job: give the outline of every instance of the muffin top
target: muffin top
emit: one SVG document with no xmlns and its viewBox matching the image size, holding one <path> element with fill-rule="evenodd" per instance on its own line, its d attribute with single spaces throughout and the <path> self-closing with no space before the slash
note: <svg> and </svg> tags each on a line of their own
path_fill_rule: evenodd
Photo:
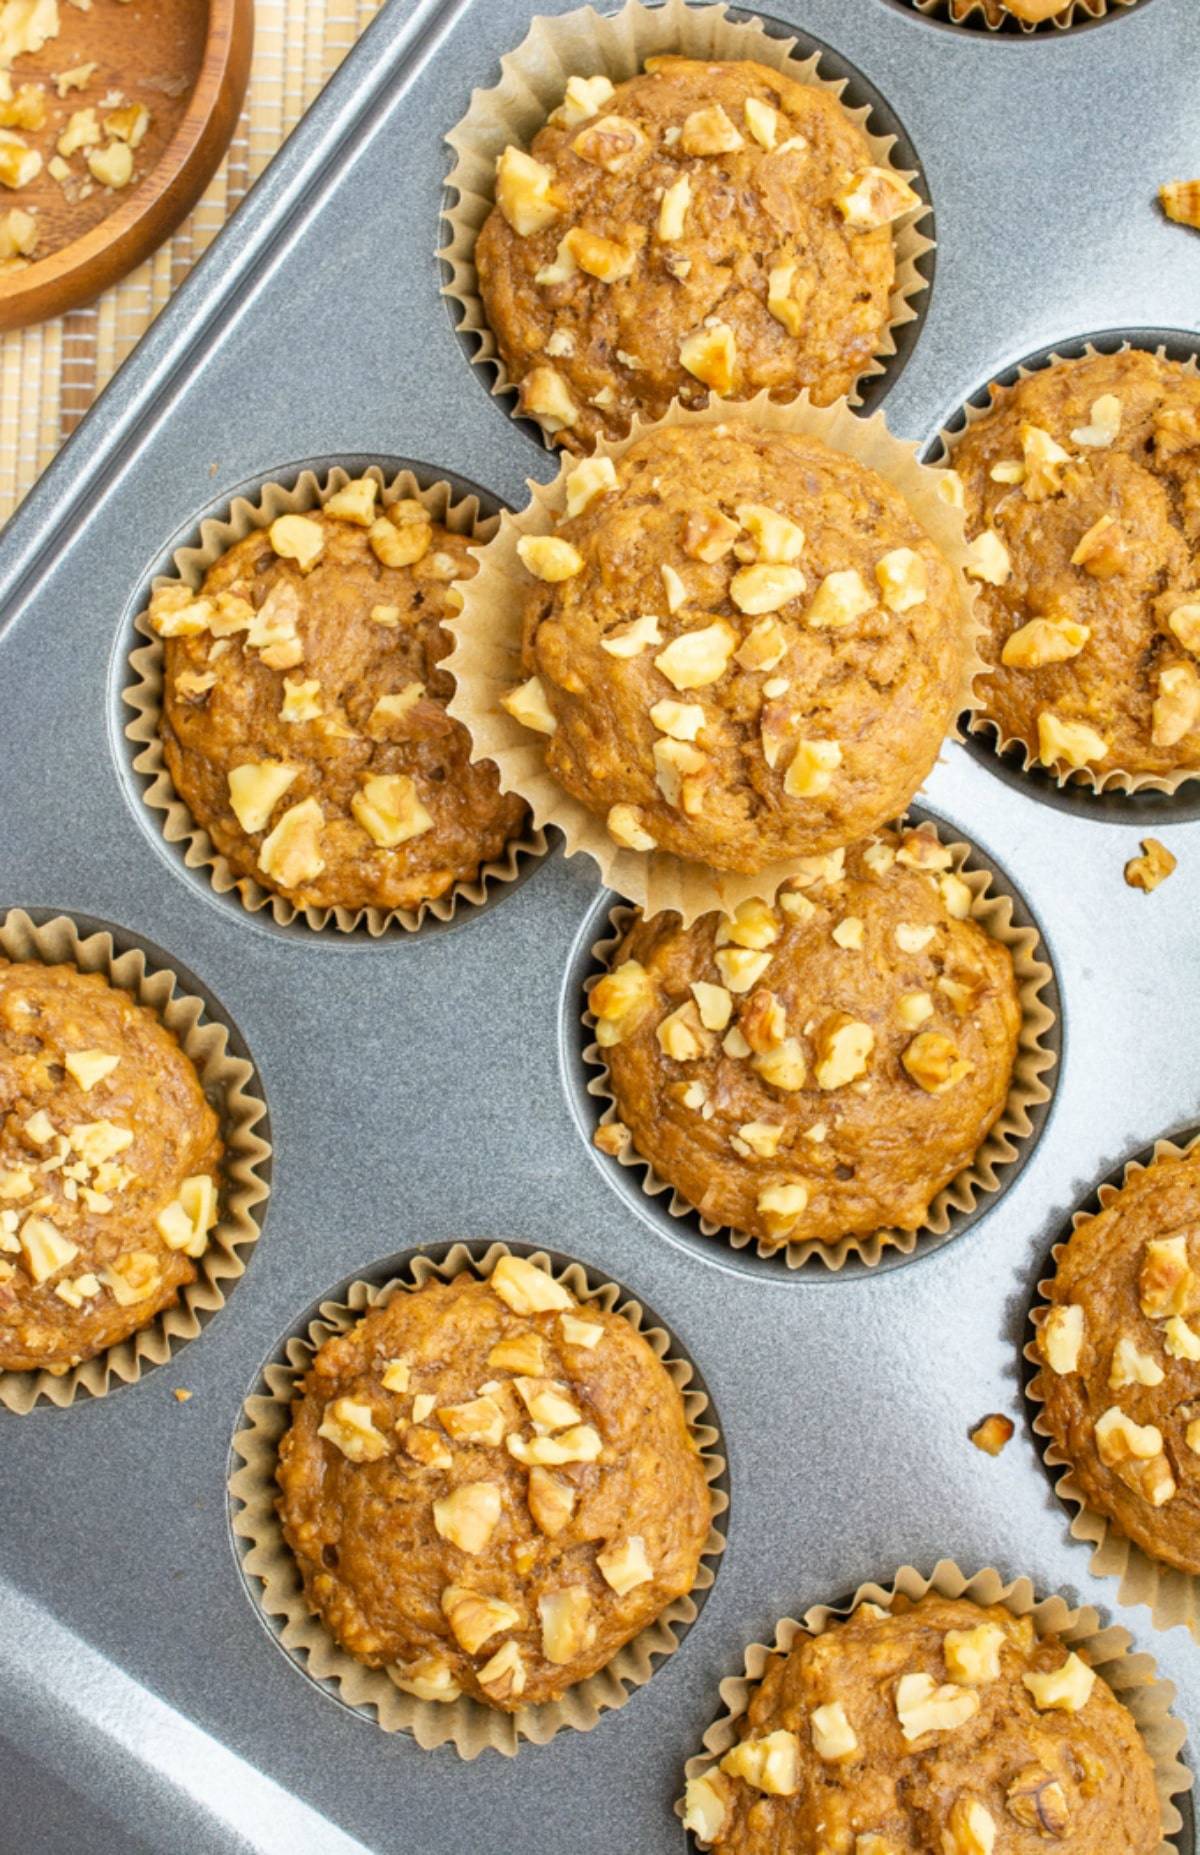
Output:
<svg viewBox="0 0 1200 1855">
<path fill-rule="evenodd" d="M 192 1281 L 217 1217 L 222 1147 L 217 1123 L 192 1062 L 156 1015 L 99 975 L 65 965 L 0 961 L 0 1371 L 67 1370 L 130 1335 L 176 1301 L 180 1287 Z"/>
<path fill-rule="evenodd" d="M 988 24 L 994 27 L 1001 25 L 1006 17 L 1010 16 L 1026 24 L 1039 24 L 1065 13 L 1073 0 L 951 0 L 951 17 L 962 20 L 977 5 L 981 6 Z"/>
<path fill-rule="evenodd" d="M 951 462 L 962 480 L 982 613 L 989 635 L 982 648 L 993 669 L 978 685 L 984 711 L 1006 740 L 1020 741 L 1034 758 L 1062 773 L 1085 768 L 1098 778 L 1113 770 L 1160 776 L 1200 767 L 1200 446 L 1200 378 L 1175 363 L 1135 350 L 1068 360 L 1037 371 L 1010 388 L 993 388 L 993 407 L 955 442 Z"/>
<path fill-rule="evenodd" d="M 620 459 L 586 459 L 567 474 L 565 515 L 552 536 L 522 536 L 517 549 L 530 577 L 524 615 L 524 684 L 502 700 L 511 715 L 548 735 L 545 765 L 567 792 L 603 820 L 616 843 L 640 850 L 658 848 L 714 867 L 748 872 L 855 841 L 900 814 L 936 759 L 961 695 L 969 636 L 959 578 L 914 518 L 901 494 L 871 469 L 814 439 L 734 424 L 662 428 L 636 441 Z"/>
<path fill-rule="evenodd" d="M 765 388 L 786 399 L 807 388 L 821 405 L 849 392 L 883 344 L 895 271 L 892 222 L 922 205 L 919 197 L 893 170 L 875 166 L 868 139 L 833 94 L 751 62 L 712 63 L 670 56 L 649 59 L 644 73 L 614 87 L 606 77 L 570 78 L 565 98 L 527 152 L 509 147 L 498 162 L 496 204 L 478 238 L 475 256 L 483 304 L 510 376 L 520 387 L 521 406 L 558 444 L 577 451 L 628 433 L 633 416 L 660 417 L 674 397 L 702 406 L 710 392 L 743 399 Z"/>
<path fill-rule="evenodd" d="M 972 893 L 934 833 L 925 827 L 813 860 L 776 899 L 775 907 L 745 903 L 732 919 L 710 913 L 685 931 L 674 914 L 636 920 L 589 997 L 618 1115 L 637 1153 L 706 1218 L 757 1238 L 763 1247 L 920 1227 L 937 1192 L 968 1165 L 1008 1098 L 1022 1015 L 1010 952 L 971 918 Z M 602 1130 L 601 1144 L 616 1146 L 611 1130 Z"/>
<path fill-rule="evenodd" d="M 1081 1222 L 1061 1253 L 1048 1293 L 1050 1308 L 1038 1320 L 1038 1349 L 1044 1365 L 1037 1384 L 1044 1401 L 1043 1417 L 1089 1506 L 1153 1557 L 1194 1575 L 1200 1568 L 1200 1150 L 1179 1159 L 1165 1157 L 1133 1175 L 1097 1216 Z"/>
<path fill-rule="evenodd" d="M 150 603 L 150 623 L 164 639 L 163 754 L 178 795 L 235 871 L 303 908 L 416 908 L 475 876 L 521 830 L 526 816 L 521 800 L 499 794 L 494 766 L 469 761 L 469 736 L 444 710 L 453 683 L 439 665 L 451 642 L 440 621 L 461 603 L 449 584 L 476 571 L 466 539 L 432 521 L 419 501 L 395 500 L 379 513 L 376 482 L 359 478 L 307 515 L 287 515 L 237 541 L 209 570 L 197 595 L 179 581 L 158 587 Z"/>
<path fill-rule="evenodd" d="M 1064 1855 L 1153 1855 L 1163 1835 L 1152 1763 L 1130 1712 L 1079 1654 L 1006 1608 L 930 1595 L 913 1602 L 899 1595 L 889 1611 L 867 1602 L 817 1636 L 799 1633 L 788 1655 L 772 1655 L 738 1725 L 739 1741 L 711 1770 L 688 1783 L 688 1826 L 720 1855 L 811 1855 L 814 1850 L 847 1850 L 862 1855 L 1030 1855 L 1050 1847 Z"/>
<path fill-rule="evenodd" d="M 546 1272 L 522 1258 L 506 1257 L 484 1282 L 469 1274 L 402 1293 L 321 1348 L 295 1402 L 278 1469 L 283 1530 L 300 1566 L 309 1602 L 347 1652 L 371 1666 L 392 1666 L 402 1687 L 421 1698 L 450 1702 L 463 1692 L 505 1712 L 554 1699 L 597 1670 L 694 1583 L 712 1514 L 705 1474 L 678 1389 L 648 1343 L 626 1319 L 575 1298 Z"/>
</svg>

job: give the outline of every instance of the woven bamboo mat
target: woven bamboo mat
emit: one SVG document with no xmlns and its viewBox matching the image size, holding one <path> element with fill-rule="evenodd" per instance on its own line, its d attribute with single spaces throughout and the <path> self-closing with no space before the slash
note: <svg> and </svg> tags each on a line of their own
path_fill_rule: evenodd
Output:
<svg viewBox="0 0 1200 1855">
<path fill-rule="evenodd" d="M 246 103 L 227 157 L 195 210 L 157 254 L 92 305 L 47 324 L 0 336 L 0 522 L 6 520 L 208 244 L 376 12 L 384 0 L 257 0 L 254 61 Z"/>
</svg>

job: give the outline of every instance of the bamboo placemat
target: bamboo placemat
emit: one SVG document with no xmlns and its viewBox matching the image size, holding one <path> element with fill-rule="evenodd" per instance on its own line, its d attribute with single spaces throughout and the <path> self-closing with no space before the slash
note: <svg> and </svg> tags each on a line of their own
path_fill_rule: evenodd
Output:
<svg viewBox="0 0 1200 1855">
<path fill-rule="evenodd" d="M 198 206 L 157 254 L 92 305 L 50 323 L 0 336 L 0 522 L 6 520 L 206 247 L 381 5 L 384 0 L 257 0 L 253 65 L 246 103 L 228 154 Z"/>
</svg>

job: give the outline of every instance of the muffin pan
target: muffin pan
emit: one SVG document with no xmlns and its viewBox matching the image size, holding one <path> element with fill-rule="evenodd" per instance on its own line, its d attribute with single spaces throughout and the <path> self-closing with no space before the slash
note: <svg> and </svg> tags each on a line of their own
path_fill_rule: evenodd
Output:
<svg viewBox="0 0 1200 1855">
<path fill-rule="evenodd" d="M 513 505 L 554 465 L 481 390 L 437 293 L 445 131 L 526 30 L 530 9 L 512 0 L 393 0 L 7 530 L 0 552 L 0 902 L 104 917 L 199 975 L 239 1027 L 272 1109 L 271 1211 L 244 1280 L 196 1341 L 119 1396 L 3 1419 L 6 1501 L 0 1544 L 0 1726 L 8 1840 L 41 1855 L 100 1845 L 108 1855 L 155 1855 L 168 1822 L 173 1855 L 561 1854 L 566 1823 L 578 1855 L 683 1851 L 673 1807 L 687 1759 L 718 1708 L 717 1682 L 776 1621 L 905 1563 L 992 1565 L 1123 1623 L 1177 1686 L 1180 1717 L 1200 1732 L 1200 1648 L 1119 1601 L 1051 1489 L 1020 1395 L 1026 1320 L 1044 1258 L 1074 1203 L 1123 1156 L 1195 1117 L 1200 818 L 1157 802 L 1041 803 L 1035 780 L 998 778 L 982 752 L 949 744 L 921 802 L 999 865 L 1037 919 L 1060 986 L 1063 1045 L 1054 1108 L 1022 1170 L 967 1231 L 916 1268 L 787 1284 L 709 1266 L 636 1215 L 589 1160 L 560 1081 L 560 997 L 573 946 L 599 893 L 585 862 L 550 854 L 496 906 L 446 932 L 366 940 L 270 930 L 181 866 L 137 795 L 119 696 L 139 595 L 168 552 L 241 489 L 313 460 L 410 459 L 432 478 L 458 475 Z M 727 1561 L 686 1639 L 645 1689 L 587 1733 L 468 1763 L 379 1730 L 299 1677 L 254 1618 L 230 1546 L 225 1493 L 228 1444 L 255 1368 L 325 1288 L 411 1246 L 492 1235 L 567 1252 L 653 1306 L 699 1366 L 721 1416 L 732 1490 Z M 1200 298 L 1200 242 L 1159 215 L 1153 190 L 1190 165 L 1200 18 L 1193 0 L 1146 0 L 1102 29 L 1031 35 L 1018 50 L 982 32 L 941 30 L 888 0 L 770 0 L 780 21 L 826 42 L 882 91 L 918 150 L 938 220 L 938 271 L 925 326 L 884 401 L 891 428 L 924 447 L 988 376 L 1097 329 L 1189 330 Z M 1177 874 L 1151 897 L 1125 887 L 1121 868 L 1152 830 L 1179 856 Z M 993 1409 L 1011 1414 L 1018 1432 L 998 1460 L 975 1451 L 966 1432 Z"/>
</svg>

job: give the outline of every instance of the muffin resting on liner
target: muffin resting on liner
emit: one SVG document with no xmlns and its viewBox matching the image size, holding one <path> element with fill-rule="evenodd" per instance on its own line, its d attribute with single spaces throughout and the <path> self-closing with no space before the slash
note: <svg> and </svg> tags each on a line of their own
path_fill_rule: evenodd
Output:
<svg viewBox="0 0 1200 1855">
<path fill-rule="evenodd" d="M 979 683 L 980 717 L 994 728 L 1002 746 L 1017 744 L 1064 779 L 1170 788 L 1200 772 L 1200 593 L 1194 558 L 1197 524 L 1192 487 L 1200 445 L 1200 376 L 1193 368 L 1137 349 L 1050 362 L 1008 386 L 993 388 L 991 410 L 969 414 L 965 431 L 950 440 L 950 462 L 963 483 L 971 559 L 986 634 L 981 647 L 992 669 Z"/>
</svg>

